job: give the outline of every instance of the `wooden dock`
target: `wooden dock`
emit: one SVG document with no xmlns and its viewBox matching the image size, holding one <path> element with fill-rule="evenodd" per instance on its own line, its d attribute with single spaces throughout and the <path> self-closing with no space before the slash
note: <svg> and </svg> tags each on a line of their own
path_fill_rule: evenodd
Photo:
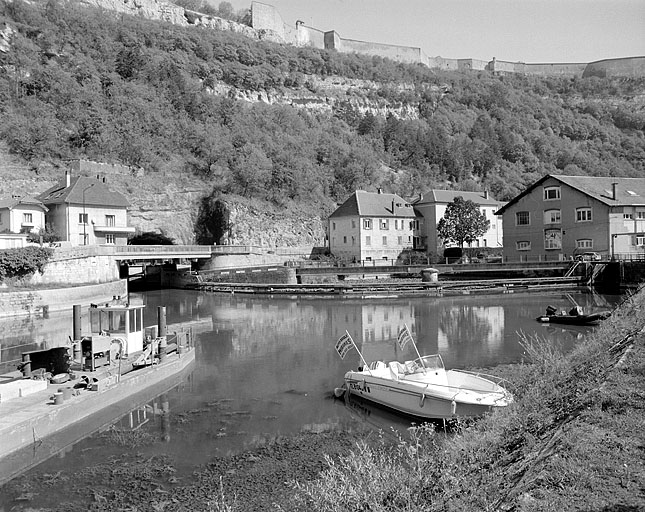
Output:
<svg viewBox="0 0 645 512">
<path fill-rule="evenodd" d="M 287 295 L 294 296 L 307 295 L 323 297 L 360 298 L 371 298 L 377 296 L 401 297 L 410 296 L 435 296 L 449 294 L 460 294 L 479 291 L 484 292 L 495 292 L 535 288 L 555 287 L 559 288 L 581 286 L 580 277 L 573 277 L 547 277 L 465 280 L 441 280 L 433 282 L 425 282 L 420 279 L 373 279 L 349 282 L 310 284 L 277 284 L 204 282 L 191 285 L 191 288 L 209 292 L 273 295 Z"/>
</svg>

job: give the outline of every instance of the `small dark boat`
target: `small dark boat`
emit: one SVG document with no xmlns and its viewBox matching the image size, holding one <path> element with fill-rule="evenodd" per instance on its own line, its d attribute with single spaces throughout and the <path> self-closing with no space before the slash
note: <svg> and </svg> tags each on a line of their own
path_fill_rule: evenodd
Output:
<svg viewBox="0 0 645 512">
<path fill-rule="evenodd" d="M 554 306 L 548 306 L 545 314 L 538 316 L 536 320 L 543 323 L 553 323 L 579 325 L 594 325 L 610 316 L 610 311 L 602 311 L 589 314 L 585 314 L 580 306 L 577 306 L 571 309 L 568 313 L 565 311 L 558 311 Z"/>
</svg>

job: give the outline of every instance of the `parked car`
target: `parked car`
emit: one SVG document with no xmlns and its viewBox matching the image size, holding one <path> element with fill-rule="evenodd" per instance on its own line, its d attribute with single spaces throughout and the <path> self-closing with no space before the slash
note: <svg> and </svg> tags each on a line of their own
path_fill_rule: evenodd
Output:
<svg viewBox="0 0 645 512">
<path fill-rule="evenodd" d="M 601 261 L 602 259 L 601 255 L 595 252 L 586 252 L 577 255 L 576 258 L 579 261 Z"/>
</svg>

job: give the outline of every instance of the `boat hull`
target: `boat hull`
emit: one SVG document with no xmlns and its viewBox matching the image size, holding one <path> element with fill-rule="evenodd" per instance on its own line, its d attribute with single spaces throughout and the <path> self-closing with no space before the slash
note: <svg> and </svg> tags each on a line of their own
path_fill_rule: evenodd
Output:
<svg viewBox="0 0 645 512">
<path fill-rule="evenodd" d="M 536 318 L 539 322 L 546 323 L 568 324 L 573 325 L 591 325 L 596 324 L 607 318 L 608 314 L 604 313 L 596 313 L 588 315 L 542 315 Z"/>
<path fill-rule="evenodd" d="M 346 391 L 361 398 L 407 415 L 425 419 L 449 419 L 459 417 L 477 417 L 489 412 L 501 405 L 495 405 L 488 400 L 478 402 L 474 400 L 463 401 L 457 396 L 461 391 L 457 388 L 448 389 L 443 392 L 435 393 L 419 385 L 368 375 L 362 372 L 348 372 L 345 376 Z M 497 395 L 501 398 L 502 394 Z"/>
</svg>

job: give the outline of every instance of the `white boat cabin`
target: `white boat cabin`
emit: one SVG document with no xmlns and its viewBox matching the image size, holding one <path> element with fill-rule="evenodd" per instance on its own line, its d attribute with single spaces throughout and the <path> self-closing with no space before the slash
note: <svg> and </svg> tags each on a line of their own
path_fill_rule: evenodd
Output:
<svg viewBox="0 0 645 512">
<path fill-rule="evenodd" d="M 113 304 L 109 303 L 102 306 L 93 304 L 89 311 L 90 315 L 90 327 L 93 338 L 107 336 L 111 339 L 110 343 L 117 341 L 121 344 L 121 355 L 125 357 L 143 351 L 144 338 L 143 311 L 146 305 L 140 304 L 131 304 L 127 302 Z"/>
</svg>

